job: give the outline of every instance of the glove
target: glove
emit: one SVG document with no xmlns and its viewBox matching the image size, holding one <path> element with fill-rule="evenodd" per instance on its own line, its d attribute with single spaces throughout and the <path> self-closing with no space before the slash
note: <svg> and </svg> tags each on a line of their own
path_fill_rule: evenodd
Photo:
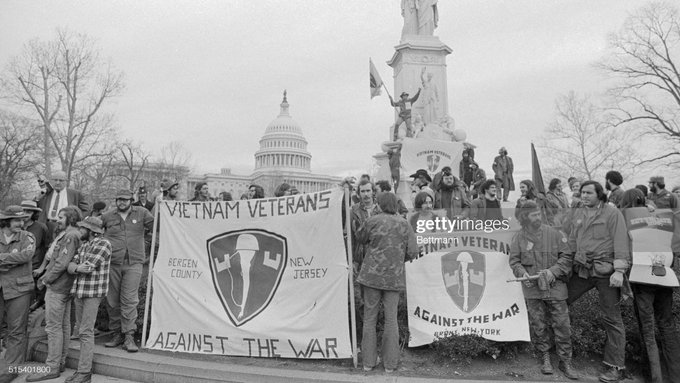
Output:
<svg viewBox="0 0 680 383">
<path fill-rule="evenodd" d="M 545 269 L 540 271 L 540 274 L 544 274 L 544 277 L 548 285 L 550 285 L 554 282 L 556 278 L 552 272 L 548 269 Z"/>
</svg>

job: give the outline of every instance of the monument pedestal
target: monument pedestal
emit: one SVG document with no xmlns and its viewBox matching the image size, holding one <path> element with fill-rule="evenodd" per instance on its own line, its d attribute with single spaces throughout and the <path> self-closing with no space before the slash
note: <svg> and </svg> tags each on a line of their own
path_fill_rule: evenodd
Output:
<svg viewBox="0 0 680 383">
<path fill-rule="evenodd" d="M 386 63 L 393 68 L 394 76 L 394 96 L 396 100 L 402 92 L 407 92 L 412 98 L 419 87 L 422 88 L 420 97 L 413 105 L 412 114 L 416 120 L 416 114 L 421 117 L 423 124 L 437 123 L 448 118 L 448 102 L 446 56 L 452 53 L 452 49 L 440 41 L 437 36 L 407 35 L 401 41 L 399 45 L 395 46 L 395 52 L 391 60 Z"/>
</svg>

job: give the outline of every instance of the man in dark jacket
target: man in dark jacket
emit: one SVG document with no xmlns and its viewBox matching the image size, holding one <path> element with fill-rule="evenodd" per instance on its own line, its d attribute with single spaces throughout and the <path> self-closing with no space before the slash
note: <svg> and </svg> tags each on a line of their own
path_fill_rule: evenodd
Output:
<svg viewBox="0 0 680 383">
<path fill-rule="evenodd" d="M 50 178 L 50 184 L 52 189 L 45 193 L 38 202 L 38 205 L 42 210 L 39 221 L 46 224 L 48 228 L 51 237 L 53 237 L 57 226 L 58 216 L 58 212 L 66 206 L 77 206 L 80 210 L 81 215 L 86 215 L 89 210 L 89 205 L 80 191 L 66 187 L 68 180 L 65 171 L 58 170 L 53 172 Z"/>
<path fill-rule="evenodd" d="M 35 247 L 35 240 L 31 234 L 22 230 L 23 221 L 27 216 L 20 206 L 10 206 L 0 212 L 0 255 L 0 312 L 5 313 L 5 321 L 7 325 L 6 345 L 7 349 L 4 356 L 3 369 L 0 373 L 0 382 L 9 382 L 18 376 L 16 368 L 24 362 L 28 340 L 26 330 L 30 301 L 34 287 L 31 260 Z"/>
<path fill-rule="evenodd" d="M 530 324 L 533 330 L 535 347 L 542 355 L 543 364 L 540 371 L 544 374 L 553 374 L 553 369 L 549 352 L 551 345 L 548 328 L 550 321 L 554 333 L 556 350 L 560 360 L 559 367 L 569 379 L 579 379 L 571 364 L 572 351 L 569 312 L 566 300 L 568 296 L 567 282 L 572 266 L 572 258 L 565 235 L 543 223 L 541 210 L 535 202 L 529 201 L 523 205 L 518 215 L 522 229 L 513 238 L 510 249 L 509 264 L 515 276 L 529 279 L 532 275 L 542 278 L 540 282 L 528 280 L 524 282 L 523 290 L 527 305 Z"/>
<path fill-rule="evenodd" d="M 145 234 L 152 230 L 154 218 L 148 210 L 142 207 L 131 205 L 133 197 L 131 191 L 123 190 L 116 193 L 116 208 L 102 215 L 103 226 L 105 230 L 105 238 L 109 240 L 112 246 L 112 252 L 109 276 L 109 290 L 107 296 L 107 306 L 109 314 L 109 329 L 115 333 L 111 341 L 105 344 L 106 347 L 116 347 L 124 343 L 123 348 L 130 352 L 137 352 L 138 348 L 133 337 L 137 328 L 136 321 L 137 317 L 138 293 L 144 263 L 146 259 L 145 252 Z"/>
<path fill-rule="evenodd" d="M 492 168 L 495 174 L 494 178 L 495 178 L 499 195 L 502 191 L 502 198 L 504 202 L 508 201 L 509 192 L 515 190 L 515 186 L 513 177 L 514 167 L 513 160 L 508 156 L 508 152 L 504 146 L 499 149 L 499 156 L 496 156 L 493 163 Z"/>
<path fill-rule="evenodd" d="M 469 214 L 470 204 L 465 192 L 464 187 L 453 175 L 450 171 L 445 171 L 442 175 L 442 182 L 440 190 L 435 193 L 434 206 L 435 209 L 446 209 L 447 213 L 447 217 L 451 220 L 455 218 L 467 218 Z"/>
</svg>

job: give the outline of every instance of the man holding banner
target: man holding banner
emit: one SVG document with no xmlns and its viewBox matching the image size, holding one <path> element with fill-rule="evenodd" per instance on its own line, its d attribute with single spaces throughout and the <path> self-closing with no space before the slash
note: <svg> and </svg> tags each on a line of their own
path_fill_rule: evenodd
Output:
<svg viewBox="0 0 680 383">
<path fill-rule="evenodd" d="M 555 338 L 555 347 L 560 360 L 559 367 L 568 379 L 579 379 L 571 364 L 572 351 L 569 312 L 566 302 L 568 295 L 566 282 L 572 267 L 572 257 L 567 244 L 567 238 L 560 232 L 543 223 L 541 210 L 535 202 L 529 201 L 520 209 L 519 218 L 522 228 L 513 238 L 510 249 L 509 264 L 515 276 L 523 279 L 523 292 L 526 300 L 529 319 L 536 348 L 542 355 L 543 364 L 540 371 L 544 374 L 553 374 L 553 369 L 549 352 L 551 345 L 548 328 L 548 318 L 550 318 Z"/>
<path fill-rule="evenodd" d="M 620 299 L 623 294 L 622 287 L 629 287 L 624 275 L 630 264 L 631 255 L 625 221 L 621 212 L 614 206 L 607 204 L 607 197 L 601 184 L 591 180 L 583 183 L 580 190 L 584 208 L 579 209 L 574 213 L 572 230 L 569 237 L 570 250 L 574 253 L 574 273 L 568 284 L 568 304 L 572 303 L 594 287 L 598 290 L 600 305 L 604 318 L 605 329 L 607 336 L 604 352 L 604 364 L 610 368 L 598 378 L 603 382 L 618 382 L 622 377 L 622 371 L 625 367 L 625 330 L 620 309 Z"/>
</svg>

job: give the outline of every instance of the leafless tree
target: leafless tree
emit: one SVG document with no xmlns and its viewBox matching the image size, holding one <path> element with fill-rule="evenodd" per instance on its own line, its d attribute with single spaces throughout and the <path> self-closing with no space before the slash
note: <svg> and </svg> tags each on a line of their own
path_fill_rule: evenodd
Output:
<svg viewBox="0 0 680 383">
<path fill-rule="evenodd" d="M 676 166 L 680 161 L 680 73 L 678 67 L 680 63 L 680 16 L 677 8 L 666 2 L 653 2 L 641 8 L 627 19 L 620 31 L 611 35 L 609 41 L 610 51 L 598 65 L 605 73 L 616 78 L 616 85 L 610 90 L 616 101 L 614 125 L 622 129 L 638 129 L 649 137 L 657 139 L 657 151 L 647 151 L 648 157 L 643 159 L 641 163 L 653 162 Z"/>
<path fill-rule="evenodd" d="M 631 132 L 617 130 L 609 121 L 609 116 L 605 111 L 594 104 L 588 96 L 580 96 L 573 92 L 560 96 L 556 101 L 555 121 L 549 124 L 546 129 L 540 147 L 545 150 L 541 158 L 546 164 L 545 171 L 548 175 L 565 179 L 571 176 L 586 179 L 602 180 L 607 170 L 619 170 L 625 178 L 632 176 L 634 171 L 634 163 L 638 157 L 633 145 L 633 136 Z"/>
<path fill-rule="evenodd" d="M 110 99 L 118 95 L 124 89 L 122 72 L 117 71 L 101 59 L 95 42 L 85 35 L 64 30 L 58 30 L 55 39 L 51 41 L 32 40 L 25 46 L 22 54 L 11 61 L 7 75 L 3 79 L 3 87 L 11 95 L 15 102 L 26 107 L 42 122 L 45 167 L 49 170 L 53 152 L 69 178 L 74 169 L 89 158 L 101 156 L 99 145 L 111 136 L 114 130 L 111 114 L 106 113 L 103 107 Z"/>
<path fill-rule="evenodd" d="M 9 113 L 0 111 L 0 201 L 4 202 L 14 186 L 24 178 L 33 176 L 35 168 L 40 161 L 40 129 L 39 125 L 25 118 Z"/>
<path fill-rule="evenodd" d="M 160 178 L 169 178 L 179 181 L 185 179 L 189 174 L 192 168 L 191 164 L 192 156 L 179 141 L 172 141 L 161 148 L 159 162 L 159 172 L 157 173 Z"/>
<path fill-rule="evenodd" d="M 141 175 L 144 174 L 145 168 L 149 162 L 150 154 L 146 153 L 141 145 L 132 143 L 131 141 L 125 141 L 118 148 L 122 159 L 122 163 L 125 167 L 125 172 L 121 172 L 121 177 L 128 181 L 129 189 L 134 190 L 137 185 Z"/>
</svg>

